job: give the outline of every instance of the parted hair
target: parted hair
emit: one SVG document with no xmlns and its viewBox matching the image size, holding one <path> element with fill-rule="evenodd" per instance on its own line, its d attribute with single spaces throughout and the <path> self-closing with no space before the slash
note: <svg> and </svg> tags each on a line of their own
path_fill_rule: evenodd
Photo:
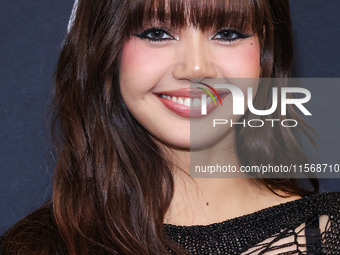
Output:
<svg viewBox="0 0 340 255">
<path fill-rule="evenodd" d="M 232 27 L 257 34 L 261 48 L 261 76 L 267 78 L 284 78 L 289 77 L 293 53 L 290 12 L 288 0 L 201 0 L 197 1 L 181 0 L 100 0 L 80 0 L 74 21 L 65 39 L 55 71 L 54 99 L 51 104 L 51 127 L 57 160 L 53 180 L 53 195 L 43 206 L 21 220 L 8 231 L 3 240 L 2 250 L 3 254 L 73 254 L 121 254 L 158 255 L 169 254 L 169 249 L 180 255 L 187 252 L 176 245 L 166 236 L 163 226 L 164 217 L 174 194 L 174 182 L 170 163 L 166 160 L 160 149 L 145 128 L 138 123 L 128 110 L 120 94 L 119 79 L 120 53 L 124 44 L 134 32 L 155 20 L 169 23 L 175 27 L 185 27 L 188 22 L 202 30 L 210 28 Z M 295 138 L 291 129 L 278 126 L 273 128 L 250 129 L 246 127 L 238 128 L 236 134 L 237 150 L 241 164 L 256 165 L 262 163 L 282 164 L 303 163 L 307 161 Z M 274 192 L 282 191 L 288 195 L 303 195 L 318 191 L 318 181 L 310 178 L 314 190 L 308 190 L 299 186 L 296 179 L 277 178 L 273 179 L 262 178 L 253 180 Z M 259 87 L 254 103 L 258 107 L 269 105 L 271 87 Z M 300 118 L 294 110 L 290 108 L 286 118 Z M 248 111 L 242 118 L 252 118 Z M 272 118 L 283 118 L 274 112 Z M 301 121 L 306 131 L 309 127 Z"/>
</svg>

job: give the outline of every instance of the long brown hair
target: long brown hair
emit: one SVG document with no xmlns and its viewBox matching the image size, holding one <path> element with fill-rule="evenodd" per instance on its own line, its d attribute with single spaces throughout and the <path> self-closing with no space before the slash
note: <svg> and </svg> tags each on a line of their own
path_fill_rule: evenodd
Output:
<svg viewBox="0 0 340 255">
<path fill-rule="evenodd" d="M 58 158 L 53 181 L 53 196 L 46 204 L 11 228 L 5 238 L 3 247 L 5 254 L 52 254 L 57 251 L 63 254 L 169 254 L 169 248 L 177 254 L 185 253 L 167 238 L 163 228 L 164 215 L 169 207 L 174 193 L 174 183 L 170 165 L 147 131 L 134 118 L 128 110 L 120 94 L 119 83 L 119 63 L 122 46 L 132 33 L 154 19 L 162 21 L 170 21 L 172 26 L 184 27 L 188 21 L 203 30 L 210 27 L 235 27 L 241 30 L 251 30 L 258 35 L 262 50 L 261 61 L 262 77 L 289 77 L 292 57 L 291 25 L 288 0 L 202 0 L 198 1 L 178 0 L 173 1 L 161 0 L 138 0 L 134 1 L 104 0 L 80 0 L 73 25 L 65 40 L 55 72 L 55 95 L 52 105 L 52 133 Z M 256 164 L 260 162 L 306 162 L 305 158 L 294 137 L 289 129 L 272 128 L 268 130 L 257 131 L 256 135 L 245 128 L 237 131 L 237 143 L 240 160 L 244 164 Z M 295 194 L 304 195 L 310 192 L 299 187 L 295 179 L 258 179 L 256 180 L 274 192 L 280 190 L 290 195 Z M 269 91 L 259 91 L 255 100 L 259 102 L 267 102 Z M 318 183 L 313 179 L 314 192 L 318 191 Z M 289 116 L 298 118 L 297 114 L 291 109 Z M 248 112 L 243 118 L 250 117 Z"/>
</svg>

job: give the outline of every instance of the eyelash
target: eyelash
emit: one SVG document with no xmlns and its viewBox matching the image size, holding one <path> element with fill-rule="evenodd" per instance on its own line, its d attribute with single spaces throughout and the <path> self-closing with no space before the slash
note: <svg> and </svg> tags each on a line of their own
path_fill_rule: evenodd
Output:
<svg viewBox="0 0 340 255">
<path fill-rule="evenodd" d="M 170 33 L 165 28 L 161 27 L 155 27 L 148 29 L 139 34 L 134 35 L 142 39 L 145 39 L 151 42 L 161 43 L 161 42 L 169 40 L 177 40 L 174 36 L 170 35 Z M 252 36 L 248 34 L 245 34 L 237 30 L 233 29 L 222 29 L 217 33 L 208 39 L 212 40 L 216 40 L 228 43 L 233 43 L 240 39 L 244 39 Z M 157 31 L 165 34 L 171 38 L 157 39 L 155 39 L 148 36 L 148 34 L 152 33 L 153 32 L 157 32 Z M 216 39 L 212 39 L 223 32 L 229 32 L 237 36 L 235 38 L 227 39 L 218 38 Z"/>
<path fill-rule="evenodd" d="M 237 30 L 233 29 L 223 29 L 221 30 L 213 36 L 208 39 L 212 40 L 216 40 L 229 43 L 233 43 L 237 41 L 238 40 L 248 38 L 252 36 L 248 34 L 245 34 Z M 229 32 L 237 36 L 234 37 L 236 38 L 226 39 L 222 39 L 220 38 L 216 39 L 212 39 L 223 32 Z"/>
<path fill-rule="evenodd" d="M 148 41 L 155 42 L 160 42 L 168 40 L 176 40 L 176 38 L 170 35 L 170 34 L 165 28 L 159 27 L 155 27 L 146 30 L 139 34 L 136 34 L 134 35 L 142 39 L 147 39 Z M 158 31 L 163 33 L 167 35 L 172 38 L 159 39 L 155 39 L 147 36 L 151 33 L 157 31 Z"/>
</svg>

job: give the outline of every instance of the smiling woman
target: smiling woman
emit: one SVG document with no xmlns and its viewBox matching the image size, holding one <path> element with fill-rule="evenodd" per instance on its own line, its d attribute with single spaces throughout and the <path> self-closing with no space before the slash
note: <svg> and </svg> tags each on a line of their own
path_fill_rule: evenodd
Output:
<svg viewBox="0 0 340 255">
<path fill-rule="evenodd" d="M 78 4 L 55 71 L 55 95 L 52 105 L 54 114 L 52 124 L 58 158 L 54 178 L 52 198 L 42 207 L 13 226 L 3 238 L 2 250 L 4 254 L 155 254 L 338 254 L 340 247 L 340 193 L 318 194 L 318 180 L 310 178 L 311 190 L 300 187 L 296 179 L 288 178 L 205 178 L 193 179 L 189 174 L 192 151 L 201 153 L 200 161 L 222 160 L 233 166 L 268 164 L 302 164 L 307 162 L 293 135 L 292 130 L 278 126 L 263 129 L 231 128 L 211 134 L 202 131 L 193 142 L 191 126 L 204 118 L 195 116 L 195 108 L 200 108 L 202 102 L 199 98 L 204 90 L 212 94 L 211 79 L 234 79 L 285 78 L 289 76 L 292 56 L 291 25 L 288 2 L 284 0 L 173 0 L 103 1 L 80 0 Z M 271 87 L 261 85 L 257 82 L 251 84 L 254 92 L 253 103 L 257 106 L 269 106 Z M 230 93 L 218 90 L 219 97 L 207 100 L 207 116 L 213 116 L 222 111 L 212 104 L 218 99 L 228 108 L 231 104 Z M 286 118 L 294 117 L 300 119 L 294 109 L 289 109 Z M 248 109 L 240 119 L 247 120 L 252 116 Z M 282 120 L 283 117 L 274 112 L 270 117 Z M 240 117 L 231 116 L 237 122 Z M 217 151 L 225 152 L 222 157 Z M 303 127 L 309 127 L 301 121 Z"/>
<path fill-rule="evenodd" d="M 155 24 L 150 28 L 134 36 L 125 43 L 122 50 L 120 73 L 120 88 L 122 96 L 129 110 L 142 126 L 146 128 L 153 135 L 167 143 L 180 147 L 190 148 L 189 117 L 194 117 L 193 102 L 190 97 L 194 92 L 189 87 L 192 80 L 205 78 L 242 77 L 249 78 L 260 77 L 260 45 L 256 34 L 252 36 L 226 28 L 216 31 L 212 28 L 204 32 L 197 28 L 187 27 L 167 32 Z M 196 103 L 199 111 L 200 102 Z M 184 117 L 178 119 L 178 115 Z"/>
</svg>

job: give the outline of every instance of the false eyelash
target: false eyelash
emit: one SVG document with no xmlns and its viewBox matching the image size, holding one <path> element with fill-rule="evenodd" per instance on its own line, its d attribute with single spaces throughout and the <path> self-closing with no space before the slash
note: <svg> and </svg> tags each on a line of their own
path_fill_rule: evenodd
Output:
<svg viewBox="0 0 340 255">
<path fill-rule="evenodd" d="M 175 38 L 170 34 L 166 28 L 162 27 L 153 27 L 146 30 L 139 34 L 133 34 L 136 36 L 142 39 L 147 39 L 148 41 L 157 42 L 161 42 L 169 40 L 173 40 L 177 39 Z M 155 31 L 161 31 L 168 35 L 169 36 L 173 38 L 157 39 L 151 38 L 146 35 L 150 33 Z"/>
<path fill-rule="evenodd" d="M 217 40 L 222 42 L 233 43 L 241 39 L 243 39 L 251 37 L 253 35 L 243 33 L 235 29 L 225 28 L 223 29 L 222 29 L 217 33 L 210 37 L 209 40 Z M 220 38 L 214 39 L 212 38 L 224 31 L 228 31 L 237 35 L 237 37 L 236 38 L 228 39 L 224 39 Z"/>
</svg>

